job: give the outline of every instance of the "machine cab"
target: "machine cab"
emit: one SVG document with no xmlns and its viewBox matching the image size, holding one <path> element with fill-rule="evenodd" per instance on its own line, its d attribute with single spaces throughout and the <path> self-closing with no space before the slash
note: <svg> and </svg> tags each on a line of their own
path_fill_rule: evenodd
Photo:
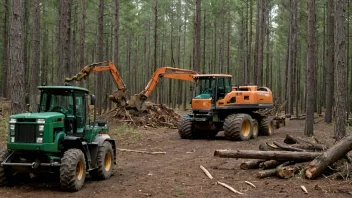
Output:
<svg viewBox="0 0 352 198">
<path fill-rule="evenodd" d="M 231 84 L 231 80 L 232 76 L 231 75 L 221 74 L 211 74 L 207 75 L 197 75 L 194 77 L 195 81 L 195 86 L 194 95 L 192 101 L 192 108 L 194 109 L 205 110 L 210 110 L 211 108 L 216 106 L 216 101 L 222 98 L 224 98 L 227 93 L 231 92 L 232 88 Z"/>
<path fill-rule="evenodd" d="M 56 112 L 64 114 L 64 118 L 66 133 L 71 134 L 83 135 L 83 134 L 87 119 L 87 104 L 86 99 L 88 94 L 88 90 L 81 88 L 77 87 L 65 86 L 43 86 L 39 87 L 41 92 L 40 101 L 38 112 Z"/>
</svg>

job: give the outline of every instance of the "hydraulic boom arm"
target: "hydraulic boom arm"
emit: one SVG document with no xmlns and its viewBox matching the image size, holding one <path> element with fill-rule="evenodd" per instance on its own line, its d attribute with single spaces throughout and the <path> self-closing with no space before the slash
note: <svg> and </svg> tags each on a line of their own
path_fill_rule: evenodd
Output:
<svg viewBox="0 0 352 198">
<path fill-rule="evenodd" d="M 167 67 L 163 67 L 158 69 L 157 69 L 152 76 L 152 77 L 143 91 L 138 94 L 134 95 L 129 102 L 129 106 L 137 108 L 139 110 L 141 109 L 144 102 L 150 95 L 153 90 L 156 86 L 160 79 L 164 77 L 164 78 L 177 79 L 177 80 L 194 81 L 193 76 L 199 73 L 196 72 L 191 70 L 177 68 Z"/>
<path fill-rule="evenodd" d="M 197 74 L 199 74 L 198 73 L 192 70 L 183 69 L 177 68 L 167 67 L 164 67 L 157 69 L 152 76 L 152 77 L 145 88 L 140 94 L 143 97 L 148 98 L 153 90 L 156 86 L 159 81 L 162 77 L 167 78 L 181 80 L 190 81 L 194 81 L 193 76 Z"/>
<path fill-rule="evenodd" d="M 84 67 L 79 73 L 74 76 L 70 78 L 65 78 L 65 82 L 77 81 L 81 81 L 82 79 L 86 80 L 90 74 L 91 72 L 95 72 L 110 71 L 111 74 L 117 86 L 118 90 L 113 94 L 109 96 L 111 100 L 124 106 L 126 104 L 126 100 L 125 93 L 127 89 L 126 85 L 125 84 L 117 70 L 116 66 L 110 61 L 107 61 L 103 62 L 93 63 Z"/>
</svg>

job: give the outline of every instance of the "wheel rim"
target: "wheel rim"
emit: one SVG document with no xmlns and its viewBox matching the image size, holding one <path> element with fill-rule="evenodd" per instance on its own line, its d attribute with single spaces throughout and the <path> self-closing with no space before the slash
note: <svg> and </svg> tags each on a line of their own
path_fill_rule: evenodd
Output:
<svg viewBox="0 0 352 198">
<path fill-rule="evenodd" d="M 253 136 L 256 136 L 258 133 L 258 125 L 259 124 L 255 123 L 253 125 Z"/>
<path fill-rule="evenodd" d="M 77 163 L 76 170 L 76 175 L 78 180 L 81 180 L 83 176 L 84 172 L 84 168 L 82 160 L 81 160 Z"/>
<path fill-rule="evenodd" d="M 106 171 L 109 171 L 110 170 L 112 162 L 111 162 L 112 160 L 112 156 L 110 152 L 108 152 L 105 154 L 104 167 Z"/>
<path fill-rule="evenodd" d="M 245 120 L 245 122 L 244 120 L 242 124 L 241 131 L 242 135 L 246 137 L 247 136 L 250 134 L 251 125 L 249 121 L 250 120 Z"/>
</svg>

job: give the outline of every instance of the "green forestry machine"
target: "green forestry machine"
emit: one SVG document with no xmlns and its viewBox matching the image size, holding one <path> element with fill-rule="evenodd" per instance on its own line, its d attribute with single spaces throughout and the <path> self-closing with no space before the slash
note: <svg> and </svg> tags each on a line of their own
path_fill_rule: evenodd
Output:
<svg viewBox="0 0 352 198">
<path fill-rule="evenodd" d="M 46 172 L 50 172 L 59 175 L 61 186 L 68 191 L 77 191 L 81 189 L 85 181 L 87 171 L 93 179 L 102 180 L 110 178 L 112 174 L 114 164 L 116 164 L 116 151 L 115 142 L 108 134 L 108 127 L 106 121 L 99 121 L 95 119 L 91 121 L 89 115 L 89 94 L 87 89 L 68 85 L 64 86 L 39 86 L 40 93 L 40 101 L 37 113 L 24 113 L 10 116 L 8 131 L 7 149 L 2 152 L 0 156 L 0 186 L 12 185 L 17 175 L 22 174 L 38 174 Z M 90 105 L 94 105 L 95 101 L 95 95 L 90 95 Z M 29 100 L 26 96 L 26 103 L 29 104 Z"/>
</svg>

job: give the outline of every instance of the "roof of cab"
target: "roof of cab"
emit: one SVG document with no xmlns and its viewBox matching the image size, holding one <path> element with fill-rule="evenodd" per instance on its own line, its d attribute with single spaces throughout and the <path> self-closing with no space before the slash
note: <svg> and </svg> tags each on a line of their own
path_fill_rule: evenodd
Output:
<svg viewBox="0 0 352 198">
<path fill-rule="evenodd" d="M 59 90 L 59 89 L 63 90 L 67 90 L 82 91 L 86 93 L 88 93 L 90 92 L 86 89 L 81 87 L 71 86 L 38 86 L 37 88 L 41 90 L 51 89 L 55 89 Z"/>
<path fill-rule="evenodd" d="M 225 74 L 198 74 L 193 77 L 227 77 L 231 78 L 232 76 L 233 75 Z"/>
</svg>

